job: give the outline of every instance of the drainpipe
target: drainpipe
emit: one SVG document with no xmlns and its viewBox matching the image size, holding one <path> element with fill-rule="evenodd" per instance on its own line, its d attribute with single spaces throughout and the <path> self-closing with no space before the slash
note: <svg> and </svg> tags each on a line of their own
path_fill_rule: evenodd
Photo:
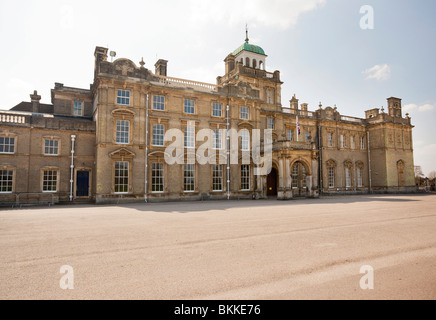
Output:
<svg viewBox="0 0 436 320">
<path fill-rule="evenodd" d="M 71 203 L 73 200 L 73 194 L 74 170 L 74 155 L 75 151 L 74 150 L 76 135 L 71 135 L 71 141 L 72 145 L 71 150 L 71 163 L 70 170 L 70 195 L 69 197 Z"/>
<path fill-rule="evenodd" d="M 148 150 L 149 130 L 149 94 L 147 94 L 146 97 L 146 127 L 145 152 L 145 188 L 144 197 L 146 204 L 148 201 Z"/>
<path fill-rule="evenodd" d="M 322 153 L 323 151 L 322 146 L 322 142 L 321 125 L 319 125 L 318 128 L 318 137 L 319 155 L 319 182 L 318 180 L 319 186 L 319 194 L 322 195 L 323 193 L 323 160 Z"/>
<path fill-rule="evenodd" d="M 227 200 L 230 200 L 230 130 L 229 114 L 230 108 L 228 104 L 226 107 L 226 118 L 227 138 L 227 167 L 226 171 L 227 185 Z"/>
<path fill-rule="evenodd" d="M 368 158 L 369 176 L 369 192 L 371 195 L 372 191 L 372 173 L 371 162 L 370 145 L 370 134 L 368 130 L 367 132 L 367 140 Z"/>
</svg>

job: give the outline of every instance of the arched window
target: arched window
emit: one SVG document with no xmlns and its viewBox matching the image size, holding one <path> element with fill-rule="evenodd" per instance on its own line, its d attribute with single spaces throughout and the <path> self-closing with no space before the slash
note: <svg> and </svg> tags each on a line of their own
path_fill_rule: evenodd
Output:
<svg viewBox="0 0 436 320">
<path fill-rule="evenodd" d="M 253 60 L 253 68 L 256 68 L 257 66 L 257 62 L 254 58 Z"/>
<path fill-rule="evenodd" d="M 249 67 L 250 67 L 250 58 L 246 57 L 246 66 Z"/>
<path fill-rule="evenodd" d="M 259 61 L 259 69 L 265 69 L 263 68 L 264 66 L 264 65 L 263 61 Z"/>
<path fill-rule="evenodd" d="M 328 162 L 327 160 L 327 165 L 328 181 L 328 185 L 329 189 L 335 188 L 336 172 L 336 162 L 333 160 L 329 160 Z"/>
</svg>

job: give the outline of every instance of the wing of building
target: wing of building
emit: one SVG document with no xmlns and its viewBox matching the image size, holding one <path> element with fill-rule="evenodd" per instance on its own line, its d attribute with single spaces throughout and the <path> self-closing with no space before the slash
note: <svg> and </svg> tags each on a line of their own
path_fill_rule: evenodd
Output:
<svg viewBox="0 0 436 320">
<path fill-rule="evenodd" d="M 21 103 L 9 110 L 0 112 L 0 204 L 36 202 L 69 202 L 92 201 L 98 203 L 116 203 L 132 201 L 152 201 L 268 198 L 287 199 L 335 194 L 394 193 L 415 191 L 411 118 L 402 115 L 401 98 L 387 98 L 387 112 L 383 109 L 366 110 L 364 119 L 341 115 L 337 108 L 318 106 L 311 111 L 293 95 L 289 106 L 282 106 L 280 71 L 268 72 L 265 50 L 250 43 L 248 37 L 243 44 L 225 58 L 225 74 L 213 84 L 168 77 L 168 61 L 159 59 L 152 73 L 141 60 L 138 65 L 127 59 L 108 60 L 108 48 L 96 47 L 94 81 L 89 89 L 71 88 L 57 82 L 51 92 L 51 105 L 42 104 L 36 91 L 30 95 L 31 101 Z M 267 166 L 258 159 L 266 159 L 268 145 L 271 149 L 272 158 L 269 170 L 258 170 Z M 273 136 L 263 135 L 271 131 Z"/>
</svg>

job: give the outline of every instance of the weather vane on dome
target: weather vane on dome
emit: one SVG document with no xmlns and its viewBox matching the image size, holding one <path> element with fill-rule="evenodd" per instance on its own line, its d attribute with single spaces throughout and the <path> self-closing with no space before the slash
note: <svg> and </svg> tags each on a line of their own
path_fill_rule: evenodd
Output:
<svg viewBox="0 0 436 320">
<path fill-rule="evenodd" d="M 246 24 L 246 37 L 245 42 L 248 43 L 249 42 L 248 33 L 248 24 Z"/>
</svg>

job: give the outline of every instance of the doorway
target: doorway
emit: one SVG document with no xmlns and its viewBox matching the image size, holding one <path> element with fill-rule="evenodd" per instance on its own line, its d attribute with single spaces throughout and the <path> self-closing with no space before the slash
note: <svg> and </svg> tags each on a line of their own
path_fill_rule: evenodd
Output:
<svg viewBox="0 0 436 320">
<path fill-rule="evenodd" d="M 307 185 L 306 178 L 307 170 L 304 164 L 300 162 L 297 162 L 293 165 L 292 170 L 292 185 L 293 193 L 294 197 L 306 197 L 307 193 Z"/>
<path fill-rule="evenodd" d="M 278 193 L 278 186 L 277 188 L 278 182 L 278 174 L 277 169 L 273 168 L 272 169 L 270 173 L 267 177 L 267 196 L 270 197 L 277 197 Z"/>
<path fill-rule="evenodd" d="M 77 171 L 76 178 L 76 197 L 78 198 L 82 198 L 89 197 L 89 192 L 90 172 L 88 171 Z"/>
</svg>

